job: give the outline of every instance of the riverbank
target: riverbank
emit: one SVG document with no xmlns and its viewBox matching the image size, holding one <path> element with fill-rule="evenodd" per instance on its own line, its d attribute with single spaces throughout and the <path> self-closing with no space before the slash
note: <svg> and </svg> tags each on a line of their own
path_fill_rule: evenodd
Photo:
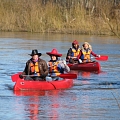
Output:
<svg viewBox="0 0 120 120">
<path fill-rule="evenodd" d="M 120 35 L 120 27 L 119 14 L 114 14 L 117 16 L 113 16 L 113 14 L 109 14 L 114 11 L 111 11 L 112 7 L 112 3 L 106 2 L 102 2 L 103 0 L 100 1 L 98 6 L 94 8 L 94 4 L 89 7 L 86 8 L 84 4 L 78 0 L 75 1 L 77 2 L 69 3 L 71 2 L 66 3 L 60 2 L 54 2 L 54 0 L 48 0 L 48 2 L 44 2 L 47 0 L 29 0 L 31 1 L 23 0 L 18 0 L 20 1 L 12 0 L 13 1 L 0 0 L 0 31 L 12 31 L 25 32 L 56 33 L 79 34 L 100 35 L 115 35 L 119 37 Z"/>
</svg>

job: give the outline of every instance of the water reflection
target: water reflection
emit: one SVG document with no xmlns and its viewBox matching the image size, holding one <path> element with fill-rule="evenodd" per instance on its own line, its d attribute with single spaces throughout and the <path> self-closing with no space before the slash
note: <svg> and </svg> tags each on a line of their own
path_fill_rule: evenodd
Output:
<svg viewBox="0 0 120 120">
<path fill-rule="evenodd" d="M 106 73 L 105 72 L 99 71 L 90 72 L 84 71 L 72 70 L 69 72 L 72 73 L 77 74 L 79 80 L 79 77 L 86 78 L 90 78 L 93 74 L 97 74 L 97 75 L 102 73 Z"/>
<path fill-rule="evenodd" d="M 25 105 L 27 105 L 25 111 L 29 111 L 30 115 L 29 114 L 30 120 L 39 120 L 38 116 L 39 112 L 39 108 L 40 104 L 39 103 L 40 99 L 38 95 L 37 97 L 35 94 L 35 96 L 29 99 L 28 100 L 28 104 Z"/>
<path fill-rule="evenodd" d="M 44 116 L 42 115 L 47 113 L 48 116 L 47 117 L 51 119 L 49 120 L 57 120 L 59 115 L 57 110 L 55 109 L 57 108 L 61 107 L 60 106 L 58 99 L 59 98 L 58 95 L 60 92 L 59 90 L 53 90 L 49 91 L 14 91 L 14 94 L 17 96 L 30 96 L 26 98 L 28 99 L 23 100 L 23 105 L 25 105 L 25 107 L 24 112 L 29 114 L 26 116 L 29 117 L 30 120 L 39 120 L 41 116 Z M 42 95 L 44 97 L 50 97 L 50 101 L 51 103 L 47 104 L 49 103 L 44 104 L 46 103 L 42 104 L 41 101 L 42 103 L 42 97 L 41 99 Z M 48 106 L 50 109 L 48 113 L 43 110 L 43 106 L 44 107 L 46 108 L 47 107 L 43 105 L 48 105 Z M 44 102 L 46 102 L 45 99 Z M 17 109 L 19 106 L 18 104 L 18 106 Z"/>
<path fill-rule="evenodd" d="M 45 95 L 45 91 L 36 91 L 32 90 L 34 91 L 30 91 L 24 90 L 26 91 L 14 91 L 14 94 L 17 96 L 44 96 Z"/>
<path fill-rule="evenodd" d="M 40 114 L 40 110 L 39 109 L 41 104 L 40 103 L 40 97 L 38 96 L 44 96 L 45 95 L 45 91 L 14 91 L 14 94 L 17 96 L 31 96 L 29 97 L 28 98 L 28 99 L 24 101 L 23 100 L 23 105 L 25 105 L 25 107 L 24 112 L 29 114 L 26 116 L 29 117 L 30 120 L 39 120 L 38 114 L 39 115 Z"/>
<path fill-rule="evenodd" d="M 51 111 L 49 116 L 51 119 L 52 120 L 58 120 L 59 116 L 59 114 L 58 110 L 60 107 L 59 96 L 58 95 L 59 91 L 53 91 L 52 94 L 56 97 L 52 97 L 51 100 L 51 104 L 50 105 Z M 50 91 L 49 94 L 51 94 Z"/>
<path fill-rule="evenodd" d="M 82 113 L 82 118 L 90 119 L 88 118 L 90 117 L 88 117 L 91 111 L 90 109 L 90 105 L 89 96 L 87 95 L 82 95 L 81 98 L 83 100 L 81 104 L 81 108 L 83 112 Z"/>
</svg>

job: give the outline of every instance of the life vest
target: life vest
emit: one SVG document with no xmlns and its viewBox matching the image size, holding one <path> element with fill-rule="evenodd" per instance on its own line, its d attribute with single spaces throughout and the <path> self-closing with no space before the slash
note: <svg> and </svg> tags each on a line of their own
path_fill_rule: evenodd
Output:
<svg viewBox="0 0 120 120">
<path fill-rule="evenodd" d="M 82 50 L 82 53 L 81 60 L 88 62 L 86 61 L 90 62 L 91 60 L 91 50 L 85 51 L 87 50 Z"/>
<path fill-rule="evenodd" d="M 72 57 L 77 57 L 78 56 L 80 52 L 80 48 L 77 49 L 77 50 L 73 48 L 72 49 Z"/>
<path fill-rule="evenodd" d="M 30 73 L 31 75 L 35 75 L 40 76 L 40 71 L 38 63 L 39 62 L 33 63 L 31 60 L 30 65 Z"/>
<path fill-rule="evenodd" d="M 53 62 L 49 61 L 48 63 L 49 71 L 50 75 L 56 76 L 61 74 L 60 70 L 59 66 L 60 68 L 59 63 L 59 61 Z"/>
</svg>

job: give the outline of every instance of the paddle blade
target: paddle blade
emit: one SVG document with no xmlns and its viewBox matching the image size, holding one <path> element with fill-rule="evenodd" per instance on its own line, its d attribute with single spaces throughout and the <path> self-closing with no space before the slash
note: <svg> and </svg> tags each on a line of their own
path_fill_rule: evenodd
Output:
<svg viewBox="0 0 120 120">
<path fill-rule="evenodd" d="M 57 76 L 60 76 L 58 77 L 69 79 L 76 79 L 77 78 L 77 74 L 61 74 Z"/>
<path fill-rule="evenodd" d="M 103 61 L 107 61 L 108 60 L 108 56 L 101 56 L 99 57 L 94 58 L 97 60 Z"/>
<path fill-rule="evenodd" d="M 14 74 L 11 76 L 12 81 L 15 82 L 19 79 L 19 74 L 22 72 Z"/>
</svg>

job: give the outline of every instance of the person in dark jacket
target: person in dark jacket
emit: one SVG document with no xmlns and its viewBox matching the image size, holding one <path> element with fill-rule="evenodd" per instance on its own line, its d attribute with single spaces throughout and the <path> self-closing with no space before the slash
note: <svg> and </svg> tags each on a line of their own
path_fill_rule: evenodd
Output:
<svg viewBox="0 0 120 120">
<path fill-rule="evenodd" d="M 37 49 L 33 49 L 31 54 L 28 54 L 31 56 L 31 60 L 30 58 L 26 63 L 26 65 L 24 71 L 18 76 L 22 79 L 23 78 L 26 80 L 41 81 L 46 81 L 46 75 L 47 77 L 49 70 L 48 72 L 48 67 L 46 61 L 40 58 L 40 57 L 42 54 L 37 52 L 39 51 Z"/>
<path fill-rule="evenodd" d="M 74 40 L 72 43 L 72 47 L 70 48 L 69 49 L 67 53 L 66 60 L 66 61 L 70 63 L 74 63 L 78 62 L 78 59 L 77 58 L 79 54 L 81 49 L 79 48 L 79 44 L 77 40 Z"/>
</svg>

